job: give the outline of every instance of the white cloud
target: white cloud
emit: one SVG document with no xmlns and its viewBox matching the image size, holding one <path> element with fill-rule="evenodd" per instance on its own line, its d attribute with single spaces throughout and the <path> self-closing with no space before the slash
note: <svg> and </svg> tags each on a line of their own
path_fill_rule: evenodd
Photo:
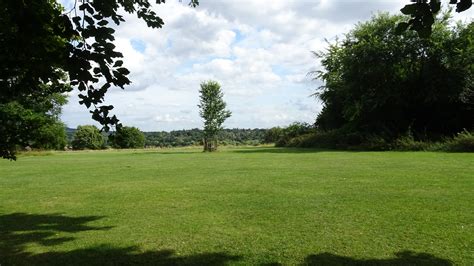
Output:
<svg viewBox="0 0 474 266">
<path fill-rule="evenodd" d="M 156 10 L 166 23 L 162 29 L 151 29 L 133 15 L 125 14 L 126 22 L 117 29 L 115 45 L 124 55 L 124 65 L 131 71 L 130 78 L 133 83 L 124 90 L 112 89 L 107 98 L 107 103 L 115 105 L 114 111 L 124 124 L 135 126 L 147 131 L 153 131 L 200 127 L 202 123 L 197 109 L 199 84 L 208 79 L 217 80 L 222 86 L 228 106 L 233 113 L 225 126 L 247 128 L 280 126 L 296 121 L 313 122 L 321 107 L 320 103 L 308 96 L 321 84 L 310 80 L 307 73 L 318 68 L 320 64 L 310 51 L 323 50 L 327 46 L 325 39 L 331 40 L 351 29 L 356 21 L 367 20 L 378 11 L 397 12 L 406 3 L 395 0 L 374 1 L 370 0 L 322 0 L 318 1 L 258 0 L 223 1 L 203 0 L 196 9 L 188 7 L 186 2 L 172 1 L 156 6 Z M 87 110 L 77 104 L 77 97 L 74 93 L 64 111 L 63 119 L 70 127 L 93 123 Z M 457 17 L 473 17 L 473 8 Z M 132 42 L 139 43 L 143 49 L 135 49 Z"/>
</svg>

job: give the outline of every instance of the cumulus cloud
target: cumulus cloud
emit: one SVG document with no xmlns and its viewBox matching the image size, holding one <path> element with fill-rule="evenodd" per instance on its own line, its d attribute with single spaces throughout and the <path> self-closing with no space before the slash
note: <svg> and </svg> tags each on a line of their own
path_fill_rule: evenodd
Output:
<svg viewBox="0 0 474 266">
<path fill-rule="evenodd" d="M 229 109 L 233 112 L 233 116 L 224 124 L 228 127 L 261 128 L 286 125 L 295 121 L 314 122 L 316 115 L 321 109 L 321 103 L 308 96 L 322 83 L 311 80 L 307 73 L 318 68 L 320 63 L 310 52 L 324 49 L 327 45 L 326 40 L 330 41 L 351 29 L 356 22 L 367 20 L 378 11 L 397 12 L 405 3 L 398 0 L 373 1 L 365 0 L 321 0 L 317 1 L 255 0 L 223 1 L 203 0 L 197 8 L 189 8 L 185 2 L 171 1 L 154 7 L 165 22 L 163 29 L 150 29 L 134 15 L 125 14 L 126 23 L 117 28 L 115 45 L 124 55 L 125 66 L 131 71 L 130 78 L 133 83 L 124 90 L 112 89 L 106 100 L 115 106 L 114 111 L 124 124 L 138 127 L 143 130 L 154 131 L 201 127 L 202 122 L 198 113 L 199 83 L 211 79 L 218 81 L 222 86 Z M 76 94 L 72 94 L 70 102 L 64 109 L 63 119 L 70 127 L 93 123 L 84 107 L 78 105 Z M 458 17 L 473 17 L 472 9 Z M 70 5 L 71 0 L 63 0 L 64 5 Z"/>
</svg>

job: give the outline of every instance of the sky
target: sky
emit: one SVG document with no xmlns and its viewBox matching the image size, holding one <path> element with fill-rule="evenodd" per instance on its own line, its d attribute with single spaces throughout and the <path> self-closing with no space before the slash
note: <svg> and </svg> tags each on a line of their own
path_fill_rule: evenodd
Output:
<svg viewBox="0 0 474 266">
<path fill-rule="evenodd" d="M 125 15 L 126 22 L 117 27 L 115 32 L 117 50 L 124 54 L 124 66 L 131 71 L 129 78 L 133 83 L 124 89 L 111 88 L 107 94 L 105 103 L 115 105 L 114 112 L 124 125 L 137 127 L 144 131 L 166 131 L 182 129 L 201 128 L 203 123 L 198 110 L 200 83 L 209 80 L 220 82 L 227 107 L 233 114 L 223 125 L 227 128 L 269 128 L 275 126 L 284 126 L 296 121 L 313 123 L 323 105 L 311 95 L 322 83 L 311 79 L 307 72 L 321 69 L 318 59 L 313 56 L 312 51 L 321 51 L 338 36 L 343 37 L 357 22 L 369 20 L 377 12 L 388 12 L 396 14 L 409 1 L 391 0 L 244 0 L 201 0 L 197 9 L 187 6 L 188 0 L 169 0 L 165 3 L 152 7 L 166 24 L 160 29 L 151 29 L 134 15 Z M 70 92 L 69 103 L 63 107 L 62 120 L 71 128 L 86 124 L 95 124 L 85 106 L 78 104 L 78 90 Z M 456 15 L 455 19 L 474 18 L 474 7 L 467 11 Z M 70 6 L 71 0 L 61 0 L 65 6 Z"/>
</svg>

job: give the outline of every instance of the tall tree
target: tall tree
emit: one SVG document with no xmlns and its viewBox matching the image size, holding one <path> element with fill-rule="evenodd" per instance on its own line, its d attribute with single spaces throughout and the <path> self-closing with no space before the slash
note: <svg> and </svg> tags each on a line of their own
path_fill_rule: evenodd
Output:
<svg viewBox="0 0 474 266">
<path fill-rule="evenodd" d="M 114 49 L 114 30 L 110 23 L 118 25 L 125 20 L 119 12 L 134 13 L 150 27 L 159 29 L 164 23 L 152 9 L 151 0 L 123 0 L 117 1 L 75 0 L 71 10 L 66 10 L 54 0 L 35 1 L 31 0 L 20 1 L 14 0 L 0 1 L 0 46 L 3 50 L 0 54 L 0 138 L 2 139 L 0 147 L 0 157 L 15 159 L 15 146 L 22 145 L 30 139 L 33 128 L 27 124 L 40 120 L 25 115 L 30 112 L 34 112 L 35 101 L 56 93 L 63 93 L 70 90 L 69 83 L 80 90 L 80 103 L 91 109 L 92 118 L 101 123 L 107 132 L 111 126 L 120 126 L 118 118 L 110 115 L 113 105 L 102 105 L 106 93 L 112 86 L 122 88 L 131 83 L 127 76 L 129 72 L 123 65 L 122 54 Z M 190 6 L 199 5 L 197 0 L 190 0 Z M 12 116 L 12 110 L 20 111 L 16 117 Z M 163 0 L 156 0 L 157 5 L 165 2 Z M 20 123 L 26 126 L 17 127 L 15 123 Z M 62 82 L 65 74 L 68 82 Z"/>
<path fill-rule="evenodd" d="M 204 120 L 204 138 L 203 143 L 204 147 L 204 151 L 215 151 L 217 148 L 217 136 L 218 132 L 222 129 L 222 125 L 226 119 L 231 116 L 231 112 L 226 109 L 226 104 L 223 99 L 223 93 L 220 86 L 218 82 L 212 81 L 207 81 L 200 84 L 200 103 L 198 106 L 200 109 L 200 115 Z"/>
<path fill-rule="evenodd" d="M 325 105 L 317 120 L 317 126 L 321 129 L 329 130 L 336 129 L 348 132 L 356 132 L 362 135 L 376 134 L 388 139 L 397 137 L 410 131 L 418 138 L 435 138 L 460 132 L 463 128 L 472 129 L 474 125 L 474 89 L 472 81 L 474 77 L 474 52 L 474 44 L 472 40 L 474 23 L 466 25 L 461 24 L 452 29 L 448 24 L 448 14 L 443 21 L 435 24 L 433 32 L 429 39 L 420 39 L 415 32 L 407 31 L 400 35 L 395 33 L 396 26 L 404 17 L 381 14 L 367 22 L 358 24 L 345 37 L 342 41 L 330 45 L 327 52 L 318 53 L 324 69 L 316 74 L 326 83 L 318 90 L 318 95 Z"/>
</svg>

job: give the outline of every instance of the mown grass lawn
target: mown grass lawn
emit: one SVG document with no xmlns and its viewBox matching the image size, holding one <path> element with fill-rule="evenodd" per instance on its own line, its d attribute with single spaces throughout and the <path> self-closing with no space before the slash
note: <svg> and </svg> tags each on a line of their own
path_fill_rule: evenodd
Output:
<svg viewBox="0 0 474 266">
<path fill-rule="evenodd" d="M 400 152 L 345 152 L 263 148 L 225 149 L 216 153 L 203 153 L 198 149 L 80 152 L 55 153 L 47 156 L 21 156 L 17 162 L 0 161 L 0 265 L 48 264 L 67 265 L 141 264 L 160 265 L 178 264 L 211 265 L 233 264 L 252 265 L 258 264 L 361 265 L 371 264 L 396 265 L 470 265 L 474 264 L 474 154 L 460 153 Z"/>
</svg>

